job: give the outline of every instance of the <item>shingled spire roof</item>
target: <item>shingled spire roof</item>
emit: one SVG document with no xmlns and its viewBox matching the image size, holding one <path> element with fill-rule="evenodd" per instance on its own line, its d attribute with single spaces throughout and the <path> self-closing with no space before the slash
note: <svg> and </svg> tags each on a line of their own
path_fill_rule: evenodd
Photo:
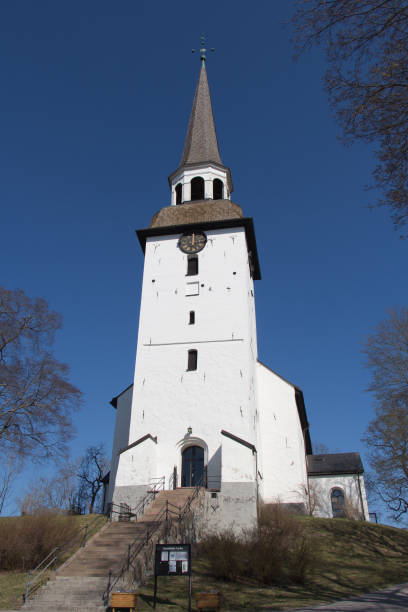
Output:
<svg viewBox="0 0 408 612">
<path fill-rule="evenodd" d="M 222 165 L 222 163 L 219 152 L 212 107 L 209 86 L 206 72 L 205 63 L 203 60 L 200 73 L 196 89 L 183 152 L 180 167 L 189 164 L 194 164 L 206 162 L 214 162 Z"/>
<path fill-rule="evenodd" d="M 233 188 L 230 169 L 222 164 L 218 146 L 205 62 L 205 56 L 201 55 L 201 69 L 196 88 L 182 156 L 179 167 L 169 176 L 169 185 L 172 192 L 173 203 L 175 204 L 175 187 L 180 181 L 187 186 L 187 199 L 183 190 L 183 202 L 190 201 L 189 193 L 190 185 L 188 185 L 194 176 L 195 170 L 201 179 L 204 175 L 207 183 L 205 200 L 213 197 L 209 195 L 208 182 L 217 179 L 221 180 L 225 185 L 224 197 L 229 198 Z M 205 53 L 205 48 L 199 50 Z"/>
</svg>

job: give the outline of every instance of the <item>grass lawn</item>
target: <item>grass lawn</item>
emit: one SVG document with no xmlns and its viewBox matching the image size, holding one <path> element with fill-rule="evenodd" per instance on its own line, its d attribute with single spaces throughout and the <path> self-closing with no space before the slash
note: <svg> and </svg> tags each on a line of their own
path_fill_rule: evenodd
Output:
<svg viewBox="0 0 408 612">
<path fill-rule="evenodd" d="M 218 581 L 211 576 L 208 563 L 203 559 L 193 557 L 193 608 L 195 604 L 194 592 L 215 590 L 223 592 L 225 609 L 230 611 L 239 610 L 261 610 L 266 608 L 287 609 L 337 600 L 354 594 L 376 590 L 389 585 L 408 581 L 408 532 L 401 529 L 341 519 L 313 519 L 303 517 L 298 519 L 315 538 L 317 551 L 316 566 L 306 585 L 272 586 L 265 586 L 248 581 L 241 581 L 237 583 Z M 165 612 L 187 610 L 188 579 L 183 577 L 159 577 L 157 610 Z M 151 610 L 153 598 L 153 578 L 148 583 L 139 589 L 140 597 L 139 610 Z"/>
<path fill-rule="evenodd" d="M 22 605 L 23 601 L 22 596 L 26 589 L 27 577 L 27 572 L 5 571 L 0 571 L 0 609 L 19 609 Z M 78 524 L 79 529 L 89 524 L 88 537 L 91 537 L 99 529 L 104 525 L 107 519 L 98 521 L 95 525 L 91 525 L 99 515 L 82 515 L 73 517 Z M 0 517 L 0 521 L 9 524 L 11 529 L 15 523 L 21 517 Z M 70 552 L 71 555 L 79 548 L 80 542 L 77 542 Z M 65 561 L 68 556 L 62 557 L 61 561 Z"/>
<path fill-rule="evenodd" d="M 0 572 L 0 609 L 19 609 L 23 602 L 22 595 L 25 591 L 27 577 L 27 573 L 9 572 Z"/>
</svg>

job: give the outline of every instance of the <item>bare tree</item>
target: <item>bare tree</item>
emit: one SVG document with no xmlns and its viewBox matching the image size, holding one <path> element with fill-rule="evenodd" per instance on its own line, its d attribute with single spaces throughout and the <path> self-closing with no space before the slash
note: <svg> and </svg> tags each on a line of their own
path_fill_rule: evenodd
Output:
<svg viewBox="0 0 408 612">
<path fill-rule="evenodd" d="M 21 464 L 16 457 L 9 456 L 7 457 L 0 457 L 1 465 L 2 465 L 0 473 L 0 514 L 2 514 L 6 501 L 11 492 L 17 476 L 21 470 Z"/>
<path fill-rule="evenodd" d="M 297 491 L 301 496 L 305 505 L 305 509 L 308 515 L 313 516 L 321 509 L 321 503 L 320 494 L 317 485 L 313 482 L 309 482 L 308 485 L 301 484 Z"/>
<path fill-rule="evenodd" d="M 33 480 L 27 488 L 23 497 L 18 500 L 20 510 L 22 514 L 31 514 L 43 510 L 49 510 L 69 512 L 76 506 L 78 493 L 78 482 L 77 473 L 79 465 L 78 461 L 74 462 L 67 462 L 53 475 L 49 477 L 41 477 L 37 480 Z"/>
<path fill-rule="evenodd" d="M 89 513 L 93 513 L 103 488 L 103 478 L 108 468 L 108 462 L 103 443 L 98 445 L 89 447 L 82 459 L 78 473 L 78 477 L 81 485 L 81 497 L 89 503 Z"/>
<path fill-rule="evenodd" d="M 10 291 L 0 286 L 0 450 L 5 454 L 15 454 L 22 458 L 45 458 L 62 455 L 66 452 L 67 444 L 73 433 L 71 416 L 73 411 L 79 407 L 81 392 L 68 381 L 68 366 L 56 360 L 51 351 L 55 331 L 61 327 L 61 316 L 49 310 L 47 303 L 44 299 L 31 299 L 21 290 Z"/>
<path fill-rule="evenodd" d="M 395 309 L 390 311 L 387 319 L 379 324 L 364 346 L 366 365 L 372 370 L 372 378 L 368 390 L 373 393 L 376 401 L 376 416 L 370 423 L 363 439 L 370 451 L 370 458 L 372 469 L 368 483 L 370 493 L 378 496 L 388 507 L 396 520 L 408 512 L 408 309 L 403 307 L 399 311 Z"/>
<path fill-rule="evenodd" d="M 323 443 L 319 442 L 313 442 L 313 454 L 328 454 L 331 452 L 330 451 L 327 445 Z"/>
<path fill-rule="evenodd" d="M 403 307 L 399 310 L 395 309 L 390 310 L 387 319 L 379 323 L 374 333 L 369 336 L 363 349 L 366 360 L 366 365 L 372 372 L 372 378 L 368 389 L 374 396 L 383 410 L 386 405 L 402 402 L 402 405 L 408 406 L 408 308 Z"/>
<path fill-rule="evenodd" d="M 370 451 L 370 462 L 372 469 L 369 481 L 370 493 L 380 498 L 387 506 L 391 512 L 394 519 L 397 520 L 408 513 L 408 404 L 397 400 L 387 405 L 378 407 L 376 411 L 376 418 L 370 422 L 363 440 L 368 446 Z"/>
<path fill-rule="evenodd" d="M 407 236 L 408 206 L 408 0 L 297 0 L 293 20 L 297 53 L 314 44 L 325 44 L 328 67 L 325 77 L 325 87 L 328 93 L 330 103 L 342 128 L 345 142 L 362 141 L 375 144 L 378 163 L 373 173 L 374 183 L 384 193 L 378 204 L 389 206 L 394 225 Z"/>
</svg>

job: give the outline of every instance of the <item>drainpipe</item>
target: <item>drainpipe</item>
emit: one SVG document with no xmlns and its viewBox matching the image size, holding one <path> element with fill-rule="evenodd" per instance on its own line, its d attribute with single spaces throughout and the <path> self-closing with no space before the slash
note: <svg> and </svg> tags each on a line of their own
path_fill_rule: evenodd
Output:
<svg viewBox="0 0 408 612">
<path fill-rule="evenodd" d="M 253 451 L 253 452 L 255 456 L 255 460 L 256 478 L 256 500 L 257 518 L 257 522 L 259 526 L 259 490 L 258 469 L 258 462 L 257 451 L 255 447 Z"/>
<path fill-rule="evenodd" d="M 361 485 L 360 480 L 360 476 L 361 475 L 357 474 L 358 480 L 358 485 L 359 495 L 361 507 L 362 515 L 362 519 L 360 520 L 366 520 L 364 509 L 364 506 L 362 496 Z"/>
</svg>

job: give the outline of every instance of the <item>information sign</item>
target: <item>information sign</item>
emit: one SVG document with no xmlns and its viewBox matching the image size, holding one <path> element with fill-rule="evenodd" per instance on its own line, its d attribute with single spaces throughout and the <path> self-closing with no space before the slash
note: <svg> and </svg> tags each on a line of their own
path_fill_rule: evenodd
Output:
<svg viewBox="0 0 408 612">
<path fill-rule="evenodd" d="M 183 575 L 189 577 L 189 610 L 191 610 L 191 589 L 192 585 L 191 550 L 191 544 L 157 544 L 155 555 L 155 574 L 154 597 L 154 608 L 156 607 L 157 589 L 157 576 L 170 576 Z"/>
</svg>

